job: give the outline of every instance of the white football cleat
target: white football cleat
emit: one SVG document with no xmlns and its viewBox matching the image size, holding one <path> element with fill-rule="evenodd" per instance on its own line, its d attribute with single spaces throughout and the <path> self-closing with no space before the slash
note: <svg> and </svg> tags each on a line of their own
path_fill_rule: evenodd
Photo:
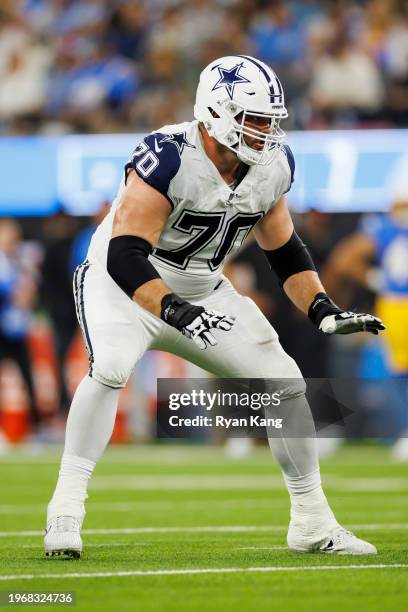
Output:
<svg viewBox="0 0 408 612">
<path fill-rule="evenodd" d="M 50 520 L 45 531 L 44 546 L 46 556 L 63 555 L 76 559 L 80 558 L 82 550 L 82 540 L 80 535 L 81 527 L 81 522 L 76 518 L 72 516 L 58 516 Z"/>
<path fill-rule="evenodd" d="M 308 537 L 307 531 L 304 524 L 298 524 L 294 521 L 291 521 L 289 528 L 287 539 L 289 549 L 296 552 L 311 553 L 321 552 L 327 554 L 350 555 L 359 555 L 378 554 L 375 546 L 365 541 L 358 538 L 351 532 L 338 525 L 333 527 L 322 537 L 316 539 L 316 534 L 311 530 L 312 537 Z"/>
</svg>

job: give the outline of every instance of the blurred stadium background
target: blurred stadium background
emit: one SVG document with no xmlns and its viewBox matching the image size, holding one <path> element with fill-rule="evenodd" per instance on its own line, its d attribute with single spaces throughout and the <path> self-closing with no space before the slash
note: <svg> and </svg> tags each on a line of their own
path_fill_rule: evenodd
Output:
<svg viewBox="0 0 408 612">
<path fill-rule="evenodd" d="M 392 423 L 391 433 L 383 443 L 396 443 L 394 457 L 407 460 L 408 278 L 408 12 L 406 2 L 395 0 L 307 0 L 301 1 L 191 0 L 0 0 L 0 433 L 3 452 L 10 443 L 35 444 L 62 440 L 64 423 L 73 390 L 86 370 L 87 361 L 77 325 L 71 288 L 72 271 L 84 258 L 92 230 L 106 212 L 118 186 L 123 164 L 143 134 L 164 124 L 191 119 L 194 93 L 200 69 L 216 57 L 236 53 L 250 53 L 273 65 L 284 85 L 290 114 L 285 126 L 297 162 L 296 179 L 288 198 L 299 233 L 311 249 L 327 290 L 342 307 L 379 312 L 389 329 L 382 342 L 360 335 L 328 339 L 317 333 L 309 321 L 294 308 L 270 276 L 261 254 L 251 241 L 225 270 L 240 291 L 254 298 L 279 333 L 283 346 L 298 361 L 304 376 L 352 379 L 350 403 L 361 407 L 361 420 L 347 436 L 383 438 L 384 428 Z M 168 354 L 150 352 L 143 358 L 123 395 L 113 441 L 154 440 L 156 378 L 199 376 L 197 369 Z"/>
</svg>

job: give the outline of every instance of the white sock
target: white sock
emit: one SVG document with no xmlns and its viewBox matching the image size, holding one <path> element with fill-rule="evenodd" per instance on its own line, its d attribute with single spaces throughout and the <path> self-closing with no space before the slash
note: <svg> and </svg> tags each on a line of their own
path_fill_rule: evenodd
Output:
<svg viewBox="0 0 408 612">
<path fill-rule="evenodd" d="M 320 471 L 318 467 L 314 472 L 297 477 L 289 476 L 284 474 L 284 478 L 290 495 L 291 503 L 291 516 L 297 520 L 302 519 L 306 521 L 313 516 L 323 517 L 326 523 L 337 524 L 336 520 L 321 486 Z"/>
<path fill-rule="evenodd" d="M 77 388 L 70 409 L 67 422 L 64 453 L 86 458 L 97 462 L 102 455 L 112 435 L 116 414 L 121 389 L 115 389 L 107 386 L 86 375 Z"/>
<path fill-rule="evenodd" d="M 48 505 L 47 518 L 47 522 L 58 516 L 74 516 L 82 523 L 85 513 L 84 503 L 87 496 L 87 486 L 96 463 L 86 458 L 71 455 L 64 453 L 62 459 L 57 483 L 53 497 Z"/>
<path fill-rule="evenodd" d="M 47 520 L 63 515 L 75 516 L 81 523 L 85 515 L 84 503 L 87 497 L 87 486 L 96 463 L 103 453 L 111 437 L 114 425 L 118 401 L 121 389 L 112 389 L 87 376 L 81 382 L 77 389 L 72 402 L 67 422 L 65 445 L 58 480 L 54 494 L 48 506 Z"/>
<path fill-rule="evenodd" d="M 291 501 L 291 514 L 312 514 L 319 513 L 334 516 L 322 488 L 316 445 L 316 440 L 312 438 L 269 438 L 269 443 L 272 451 L 280 464 Z"/>
<path fill-rule="evenodd" d="M 285 414 L 285 405 L 282 401 L 284 421 L 288 432 L 292 432 L 294 437 L 276 437 L 276 432 L 268 438 L 269 445 L 282 470 L 291 501 L 291 515 L 302 515 L 306 520 L 308 516 L 318 514 L 326 517 L 329 522 L 335 521 L 334 517 L 322 488 L 319 465 L 317 443 L 316 438 L 311 435 L 304 437 L 294 436 L 299 430 L 297 426 L 297 421 L 310 424 L 312 420 L 310 408 L 305 397 L 290 398 L 289 408 Z"/>
</svg>

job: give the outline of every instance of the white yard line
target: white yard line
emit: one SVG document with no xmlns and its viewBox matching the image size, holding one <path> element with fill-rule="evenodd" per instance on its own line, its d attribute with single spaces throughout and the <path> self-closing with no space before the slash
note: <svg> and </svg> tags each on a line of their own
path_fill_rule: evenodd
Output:
<svg viewBox="0 0 408 612">
<path fill-rule="evenodd" d="M 166 533 L 213 533 L 222 532 L 229 533 L 262 532 L 287 531 L 288 525 L 263 525 L 259 526 L 253 525 L 233 525 L 231 526 L 212 526 L 190 527 L 149 527 L 127 528 L 95 529 L 84 529 L 82 533 L 85 535 L 124 534 Z M 393 523 L 375 524 L 370 523 L 366 524 L 360 524 L 346 525 L 350 528 L 356 530 L 375 530 L 388 529 L 397 530 L 408 529 L 408 523 Z M 40 536 L 44 535 L 44 530 L 29 530 L 27 531 L 0 531 L 0 537 L 13 537 Z"/>
<path fill-rule="evenodd" d="M 254 489 L 279 489 L 283 490 L 283 479 L 279 476 L 206 475 L 182 475 L 162 476 L 152 475 L 130 476 L 113 475 L 111 476 L 96 476 L 90 483 L 90 488 L 97 490 L 129 490 L 133 489 L 138 490 L 218 490 L 243 489 L 247 490 Z"/>
<path fill-rule="evenodd" d="M 110 547 L 108 548 L 115 547 L 134 547 L 145 546 L 148 544 L 145 542 L 140 542 L 118 543 L 111 543 L 108 542 L 104 543 L 91 544 L 87 543 L 85 548 L 97 548 Z M 37 549 L 42 544 L 38 543 L 39 544 L 30 544 L 22 545 L 21 548 Z M 286 547 L 281 547 L 284 548 Z"/>
<path fill-rule="evenodd" d="M 128 502 L 92 502 L 86 505 L 88 512 L 110 511 L 121 512 L 133 511 L 157 508 L 161 510 L 168 509 L 172 509 L 179 504 L 184 508 L 194 509 L 193 508 L 201 509 L 207 504 L 223 508 L 236 508 L 238 504 L 241 507 L 253 507 L 257 508 L 264 507 L 273 509 L 278 507 L 283 508 L 289 507 L 289 499 L 254 499 L 243 499 L 215 500 L 208 502 L 204 500 L 159 500 Z M 0 506 L 0 515 L 9 514 L 19 514 L 42 513 L 46 511 L 46 503 L 28 505 L 18 504 L 6 505 Z"/>
<path fill-rule="evenodd" d="M 174 475 L 170 476 L 154 475 L 145 475 L 133 476 L 116 474 L 109 476 L 96 476 L 90 483 L 90 488 L 96 490 L 103 490 L 107 491 L 118 490 L 213 490 L 221 489 L 226 490 L 236 489 L 253 490 L 284 490 L 283 479 L 279 476 L 261 475 L 257 476 L 227 475 Z M 325 487 L 343 491 L 358 492 L 386 492 L 408 490 L 408 479 L 403 477 L 377 478 L 360 478 L 340 477 L 332 475 L 324 476 Z"/>
<path fill-rule="evenodd" d="M 130 534 L 161 533 L 196 533 L 239 532 L 248 532 L 259 531 L 263 532 L 287 530 L 287 525 L 271 526 L 213 526 L 191 527 L 150 527 L 128 528 L 98 529 L 86 529 L 82 530 L 83 535 Z M 43 536 L 45 531 L 35 530 L 27 531 L 0 531 L 0 537 L 5 537 L 10 536 L 14 537 L 31 536 Z"/>
<path fill-rule="evenodd" d="M 249 547 L 239 547 L 232 549 L 235 550 L 255 550 L 253 551 L 262 550 L 288 550 L 288 546 L 271 546 L 267 547 L 257 546 L 253 546 Z"/>
<path fill-rule="evenodd" d="M 223 568 L 184 569 L 174 570 L 136 570 L 113 572 L 95 572 L 81 573 L 77 572 L 73 573 L 28 574 L 0 576 L 0 581 L 15 580 L 59 579 L 65 580 L 71 578 L 95 578 L 118 577 L 141 576 L 183 575 L 222 573 L 244 573 L 267 572 L 288 572 L 346 570 L 383 569 L 408 568 L 408 564 L 374 564 L 358 565 L 354 564 L 352 565 L 324 566 L 308 566 L 304 567 L 294 566 L 274 566 L 241 568 L 237 567 Z"/>
<path fill-rule="evenodd" d="M 201 508 L 209 503 L 221 508 L 234 508 L 238 505 L 242 507 L 289 508 L 289 499 L 275 498 L 235 498 L 218 500 L 213 498 L 210 503 L 202 499 L 192 500 L 155 500 L 128 502 L 91 502 L 87 504 L 88 512 L 103 512 L 107 511 L 124 512 L 136 510 L 173 508 L 178 505 L 189 508 Z M 378 503 L 395 506 L 403 506 L 402 510 L 389 510 L 381 508 L 378 512 L 382 515 L 395 515 L 405 513 L 408 502 L 408 495 L 401 495 L 388 493 L 385 500 L 384 495 L 370 496 L 370 502 L 377 500 L 376 508 Z M 22 504 L 9 504 L 0 506 L 0 515 L 28 514 L 45 512 L 46 504 Z M 345 498 L 331 495 L 329 500 L 337 506 L 355 506 L 355 498 Z M 368 512 L 347 509 L 348 514 L 357 514 L 366 515 Z"/>
</svg>

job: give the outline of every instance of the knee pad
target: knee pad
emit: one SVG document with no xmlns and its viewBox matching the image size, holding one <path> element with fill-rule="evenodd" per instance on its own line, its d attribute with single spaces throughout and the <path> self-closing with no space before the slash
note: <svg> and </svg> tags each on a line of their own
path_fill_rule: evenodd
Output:
<svg viewBox="0 0 408 612">
<path fill-rule="evenodd" d="M 263 379 L 261 384 L 266 392 L 271 395 L 275 393 L 279 394 L 280 401 L 282 401 L 303 396 L 306 392 L 306 384 L 299 371 L 299 376 L 296 378 L 289 378 L 287 377 L 283 378 Z"/>
<path fill-rule="evenodd" d="M 124 388 L 132 372 L 135 363 L 126 355 L 119 355 L 114 352 L 112 352 L 106 355 L 97 357 L 90 366 L 89 375 L 99 382 L 113 388 Z"/>
</svg>

